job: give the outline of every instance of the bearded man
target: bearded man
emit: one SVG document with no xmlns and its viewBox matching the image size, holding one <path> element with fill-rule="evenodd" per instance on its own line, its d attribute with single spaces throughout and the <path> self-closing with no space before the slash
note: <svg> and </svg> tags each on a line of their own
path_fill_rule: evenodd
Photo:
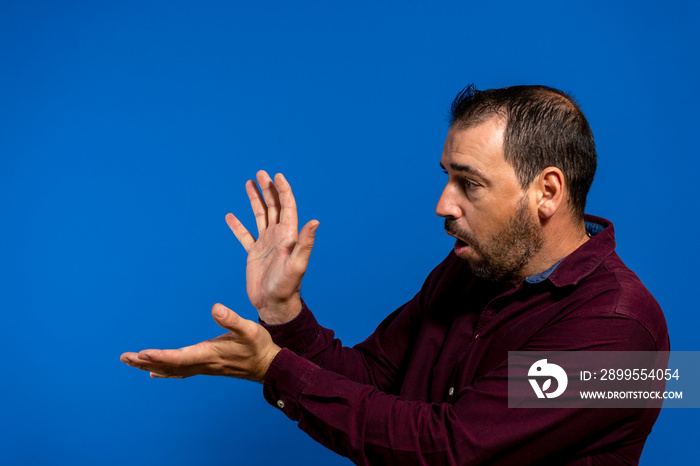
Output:
<svg viewBox="0 0 700 466">
<path fill-rule="evenodd" d="M 569 95 L 545 86 L 520 86 L 479 91 L 468 85 L 451 104 L 452 118 L 440 163 L 448 178 L 435 212 L 444 219 L 447 233 L 456 238 L 453 251 L 434 269 L 414 298 L 387 317 L 370 337 L 352 348 L 343 347 L 331 331 L 320 326 L 298 292 L 307 267 L 318 223 L 313 219 L 298 232 L 296 205 L 289 184 L 280 173 L 273 180 L 262 170 L 246 187 L 259 231 L 257 239 L 230 213 L 225 220 L 247 252 L 247 291 L 252 304 L 259 310 L 260 323 L 245 320 L 220 304 L 213 306 L 214 319 L 230 332 L 209 341 L 177 350 L 146 350 L 122 355 L 122 361 L 158 377 L 179 378 L 199 374 L 222 375 L 261 381 L 265 398 L 320 443 L 360 464 L 571 464 L 636 464 L 659 409 L 521 409 L 508 406 L 508 351 L 669 351 L 669 339 L 662 311 L 650 293 L 617 256 L 612 223 L 583 213 L 597 163 L 594 138 L 584 115 Z"/>
</svg>

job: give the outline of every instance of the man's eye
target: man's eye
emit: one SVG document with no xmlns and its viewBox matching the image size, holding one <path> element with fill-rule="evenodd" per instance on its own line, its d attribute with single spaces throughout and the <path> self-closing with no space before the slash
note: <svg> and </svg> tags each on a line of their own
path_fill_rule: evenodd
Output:
<svg viewBox="0 0 700 466">
<path fill-rule="evenodd" d="M 471 190 L 479 186 L 478 183 L 477 183 L 465 178 L 461 178 L 461 181 L 465 189 Z M 449 172 L 445 169 L 443 169 L 443 173 L 449 176 Z"/>
</svg>

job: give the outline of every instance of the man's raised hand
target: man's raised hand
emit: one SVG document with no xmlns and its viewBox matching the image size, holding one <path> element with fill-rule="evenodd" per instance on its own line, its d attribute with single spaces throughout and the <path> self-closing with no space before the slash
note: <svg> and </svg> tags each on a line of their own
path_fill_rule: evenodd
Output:
<svg viewBox="0 0 700 466">
<path fill-rule="evenodd" d="M 246 273 L 247 291 L 252 305 L 257 308 L 262 320 L 270 324 L 280 324 L 291 320 L 301 311 L 301 302 L 299 292 L 303 276 L 306 271 L 314 241 L 314 236 L 319 223 L 315 220 L 309 221 L 299 232 L 296 203 L 290 186 L 282 174 L 276 174 L 274 182 L 266 172 L 261 170 L 256 174 L 260 190 L 252 179 L 246 183 L 246 189 L 256 221 L 258 232 L 257 240 L 232 213 L 227 214 L 226 222 L 248 254 Z"/>
</svg>

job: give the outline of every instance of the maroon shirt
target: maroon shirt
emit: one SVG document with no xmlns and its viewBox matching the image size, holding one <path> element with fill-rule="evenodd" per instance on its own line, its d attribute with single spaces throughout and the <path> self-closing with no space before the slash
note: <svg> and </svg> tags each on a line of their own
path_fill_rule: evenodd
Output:
<svg viewBox="0 0 700 466">
<path fill-rule="evenodd" d="M 669 351 L 669 340 L 663 312 L 650 293 L 616 255 L 613 225 L 604 219 L 586 216 L 589 231 L 602 230 L 549 271 L 524 280 L 517 287 L 493 284 L 474 276 L 464 261 L 452 253 L 430 274 L 417 296 L 386 318 L 368 339 L 352 348 L 343 347 L 331 331 L 320 326 L 306 306 L 293 321 L 280 325 L 265 325 L 282 349 L 274 360 L 264 380 L 264 396 L 317 441 L 358 464 L 436 465 L 449 464 L 637 464 L 645 441 L 659 413 L 658 409 L 564 409 L 508 408 L 507 351 Z"/>
</svg>

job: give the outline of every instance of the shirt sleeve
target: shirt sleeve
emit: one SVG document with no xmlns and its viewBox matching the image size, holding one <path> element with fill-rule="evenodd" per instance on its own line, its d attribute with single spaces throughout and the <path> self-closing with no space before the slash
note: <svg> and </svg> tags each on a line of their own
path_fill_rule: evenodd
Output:
<svg viewBox="0 0 700 466">
<path fill-rule="evenodd" d="M 334 337 L 334 332 L 319 325 L 312 313 L 305 304 L 300 314 L 290 323 L 273 326 L 264 325 L 270 332 L 275 343 L 281 347 L 285 348 L 327 370 L 340 374 L 356 382 L 367 384 L 386 391 L 391 389 L 411 341 L 407 336 L 411 331 L 412 321 L 411 316 L 416 314 L 416 302 L 409 302 L 387 317 L 370 337 L 362 344 L 351 348 L 343 346 L 341 341 Z M 387 346 L 383 345 L 382 341 L 392 341 L 393 345 Z M 368 345 L 374 350 L 369 352 Z"/>
<path fill-rule="evenodd" d="M 508 368 L 505 362 L 459 391 L 451 402 L 437 403 L 404 400 L 397 396 L 385 393 L 373 386 L 353 381 L 338 373 L 324 369 L 284 348 L 274 360 L 264 380 L 263 390 L 266 401 L 281 410 L 313 438 L 327 447 L 359 464 L 441 465 L 446 464 L 500 464 L 511 465 L 540 464 L 545 461 L 563 464 L 571 459 L 572 452 L 580 451 L 582 442 L 604 429 L 611 429 L 640 414 L 640 409 L 548 409 L 508 408 Z M 645 329 L 632 320 L 619 323 L 627 338 L 650 339 Z"/>
<path fill-rule="evenodd" d="M 259 321 L 270 333 L 274 342 L 280 347 L 285 348 L 325 369 L 341 375 L 353 381 L 370 385 L 386 392 L 391 392 L 399 375 L 404 369 L 421 323 L 423 314 L 429 300 L 441 284 L 449 280 L 451 273 L 445 273 L 453 259 L 451 254 L 432 271 L 415 297 L 389 315 L 365 341 L 353 347 L 344 347 L 341 341 L 336 338 L 332 330 L 322 327 L 302 300 L 302 311 L 291 321 L 283 324 L 273 325 Z"/>
</svg>

